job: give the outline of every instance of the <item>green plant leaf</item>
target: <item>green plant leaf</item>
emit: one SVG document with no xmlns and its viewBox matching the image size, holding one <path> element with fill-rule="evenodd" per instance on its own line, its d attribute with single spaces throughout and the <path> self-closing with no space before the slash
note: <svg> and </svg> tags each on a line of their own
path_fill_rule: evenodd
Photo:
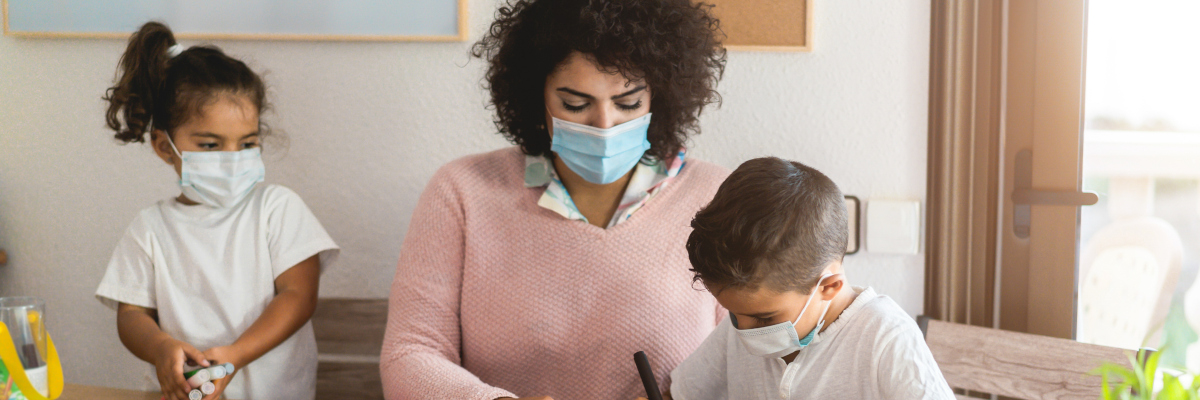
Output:
<svg viewBox="0 0 1200 400">
<path fill-rule="evenodd" d="M 1186 400 L 1190 397 L 1186 390 L 1177 378 L 1168 374 L 1164 374 L 1163 379 L 1163 387 L 1155 399 L 1162 400 Z"/>
<path fill-rule="evenodd" d="M 1126 382 L 1133 384 L 1133 389 L 1139 393 L 1139 397 L 1143 397 L 1140 394 L 1146 380 L 1145 372 L 1139 360 L 1144 359 L 1145 351 L 1143 350 L 1139 350 L 1136 357 L 1127 353 L 1135 378 L 1132 382 L 1128 381 Z"/>
<path fill-rule="evenodd" d="M 1150 394 L 1154 393 L 1154 386 L 1157 375 L 1158 365 L 1160 359 L 1163 353 L 1160 351 L 1154 351 L 1149 357 L 1146 363 L 1144 376 L 1146 380 L 1143 386 L 1147 394 L 1146 399 L 1150 399 L 1151 398 Z"/>
<path fill-rule="evenodd" d="M 1138 383 L 1138 378 L 1134 370 L 1122 365 L 1109 362 L 1105 362 L 1105 363 L 1089 372 L 1090 375 L 1098 375 L 1104 377 L 1110 375 L 1116 378 L 1119 378 L 1119 382 L 1130 387 Z M 1109 378 L 1111 382 L 1113 378 Z"/>
<path fill-rule="evenodd" d="M 1109 374 L 1105 373 L 1106 374 L 1102 374 L 1102 387 L 1101 385 L 1102 393 L 1102 400 L 1113 400 L 1112 394 L 1110 389 L 1109 380 Z"/>
</svg>

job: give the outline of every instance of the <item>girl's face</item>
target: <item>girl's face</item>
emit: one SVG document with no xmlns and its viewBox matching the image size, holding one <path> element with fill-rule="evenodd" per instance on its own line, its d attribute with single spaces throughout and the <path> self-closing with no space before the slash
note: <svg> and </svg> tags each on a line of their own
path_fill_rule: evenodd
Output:
<svg viewBox="0 0 1200 400">
<path fill-rule="evenodd" d="M 548 128 L 552 126 L 551 116 L 567 121 L 602 128 L 609 128 L 645 115 L 649 113 L 651 96 L 650 90 L 643 80 L 628 81 L 622 74 L 603 71 L 587 56 L 578 52 L 573 52 L 547 78 L 544 88 L 544 98 L 548 114 L 546 124 Z M 547 130 L 553 135 L 552 129 Z"/>
<path fill-rule="evenodd" d="M 220 96 L 218 99 L 203 107 L 200 113 L 177 128 L 171 137 L 178 152 L 226 151 L 233 152 L 260 146 L 258 109 L 245 96 Z M 157 155 L 165 162 L 173 166 L 178 176 L 181 170 L 181 160 L 172 149 L 167 133 L 156 129 L 152 138 L 153 148 Z"/>
</svg>

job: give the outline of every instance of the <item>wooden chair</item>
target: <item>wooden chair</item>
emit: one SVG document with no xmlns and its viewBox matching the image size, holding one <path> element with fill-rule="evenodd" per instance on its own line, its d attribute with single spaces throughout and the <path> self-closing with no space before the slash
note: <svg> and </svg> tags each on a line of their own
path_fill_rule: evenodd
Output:
<svg viewBox="0 0 1200 400">
<path fill-rule="evenodd" d="M 331 399 L 350 400 L 383 399 L 382 386 L 379 369 L 380 356 L 386 325 L 388 299 L 349 299 L 321 298 L 312 319 L 318 350 L 317 400 Z"/>
<path fill-rule="evenodd" d="M 1087 373 L 1107 361 L 1129 367 L 1128 350 L 1078 342 L 1070 340 L 939 321 L 918 315 L 918 321 L 927 343 L 947 382 L 957 393 L 992 394 L 1007 397 L 1032 400 L 1049 399 L 1097 399 L 1101 394 L 1101 378 Z M 958 394 L 959 399 L 973 398 Z"/>
</svg>

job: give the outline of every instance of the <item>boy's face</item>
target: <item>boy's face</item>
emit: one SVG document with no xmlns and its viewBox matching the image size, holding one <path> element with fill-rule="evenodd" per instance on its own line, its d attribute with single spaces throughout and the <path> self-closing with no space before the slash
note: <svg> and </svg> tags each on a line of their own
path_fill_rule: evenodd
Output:
<svg viewBox="0 0 1200 400">
<path fill-rule="evenodd" d="M 717 288 L 709 288 L 719 303 L 733 314 L 736 329 L 753 329 L 786 322 L 794 322 L 800 314 L 810 296 L 815 296 L 808 305 L 808 309 L 800 320 L 795 323 L 798 337 L 803 337 L 816 327 L 825 308 L 824 301 L 832 300 L 839 293 L 845 282 L 845 275 L 837 274 L 825 279 L 808 295 L 793 291 L 779 292 L 762 287 L 754 289 L 740 288 L 730 288 L 722 290 L 712 290 Z"/>
</svg>

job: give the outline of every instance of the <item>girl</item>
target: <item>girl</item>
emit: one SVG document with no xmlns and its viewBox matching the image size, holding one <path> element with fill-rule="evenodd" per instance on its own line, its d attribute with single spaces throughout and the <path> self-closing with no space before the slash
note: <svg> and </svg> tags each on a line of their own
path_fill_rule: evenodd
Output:
<svg viewBox="0 0 1200 400">
<path fill-rule="evenodd" d="M 217 391 L 204 399 L 215 399 L 222 394 L 235 399 L 314 399 L 317 351 L 310 319 L 315 307 L 320 273 L 340 251 L 297 194 L 282 186 L 259 184 L 265 175 L 259 148 L 261 138 L 268 134 L 259 117 L 266 107 L 264 83 L 244 64 L 214 47 L 200 46 L 182 49 L 167 26 L 150 21 L 133 35 L 120 62 L 117 84 L 107 91 L 107 123 L 121 142 L 143 142 L 147 130 L 154 153 L 178 173 L 182 194 L 140 211 L 119 241 L 95 296 L 118 311 L 117 324 L 120 340 L 133 354 L 155 366 L 159 385 L 168 400 L 186 400 L 191 389 L 183 376 L 185 362 L 206 366 L 232 362 L 237 372 L 216 382 Z"/>
</svg>

